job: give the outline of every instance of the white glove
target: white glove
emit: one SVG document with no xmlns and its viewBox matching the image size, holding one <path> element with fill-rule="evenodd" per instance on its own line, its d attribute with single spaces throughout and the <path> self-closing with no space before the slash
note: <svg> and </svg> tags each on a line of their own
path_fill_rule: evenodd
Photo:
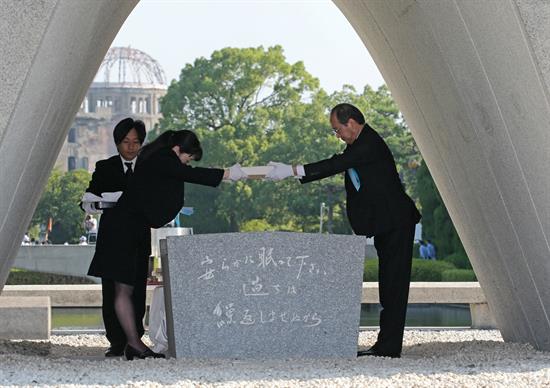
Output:
<svg viewBox="0 0 550 388">
<path fill-rule="evenodd" d="M 241 180 L 247 179 L 248 175 L 243 171 L 239 163 L 236 163 L 227 170 L 229 170 L 229 174 L 227 178 L 227 180 L 234 182 Z"/>
<path fill-rule="evenodd" d="M 91 214 L 102 214 L 102 210 L 98 209 L 95 208 L 95 202 L 98 202 L 102 200 L 102 198 L 90 192 L 85 192 L 81 200 L 82 201 L 81 206 L 81 207 L 86 213 Z"/>
<path fill-rule="evenodd" d="M 82 202 L 81 204 L 81 208 L 88 214 L 101 214 L 104 212 L 100 209 L 96 209 L 95 206 L 95 202 Z"/>
<path fill-rule="evenodd" d="M 265 180 L 278 181 L 294 175 L 292 166 L 282 163 L 269 161 L 268 165 L 273 167 L 269 173 L 265 175 Z"/>
</svg>

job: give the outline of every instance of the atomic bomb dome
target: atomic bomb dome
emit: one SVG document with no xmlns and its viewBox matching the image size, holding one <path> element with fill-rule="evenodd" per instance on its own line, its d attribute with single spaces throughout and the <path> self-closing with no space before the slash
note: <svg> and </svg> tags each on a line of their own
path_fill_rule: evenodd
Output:
<svg viewBox="0 0 550 388">
<path fill-rule="evenodd" d="M 160 64 L 145 52 L 129 47 L 111 47 L 107 53 L 88 91 L 57 160 L 56 166 L 65 171 L 81 168 L 86 169 L 92 172 L 97 161 L 117 153 L 112 136 L 113 129 L 117 122 L 126 117 L 143 120 L 148 132 L 156 125 L 162 116 L 160 110 L 160 98 L 166 94 L 167 87 L 165 74 Z"/>
<path fill-rule="evenodd" d="M 101 65 L 93 82 L 114 85 L 165 85 L 166 81 L 164 71 L 158 62 L 150 56 L 144 52 L 130 47 L 114 47 L 110 48 Z"/>
</svg>

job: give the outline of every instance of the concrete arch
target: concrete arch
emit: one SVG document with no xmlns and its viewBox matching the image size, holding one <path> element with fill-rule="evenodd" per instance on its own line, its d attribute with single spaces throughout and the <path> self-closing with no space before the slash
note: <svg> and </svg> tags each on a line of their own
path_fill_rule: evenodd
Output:
<svg viewBox="0 0 550 388">
<path fill-rule="evenodd" d="M 463 2 L 454 0 L 335 0 L 374 58 L 408 123 L 435 180 L 468 253 L 505 340 L 530 343 L 539 349 L 550 350 L 550 238 L 550 208 L 546 196 L 550 183 L 549 132 L 550 32 L 550 4 L 539 0 L 494 0 Z M 115 35 L 138 0 L 64 0 L 22 1 L 0 0 L 0 67 L 3 86 L 0 95 L 0 284 L 4 284 L 20 241 L 72 119 L 100 63 Z"/>
</svg>

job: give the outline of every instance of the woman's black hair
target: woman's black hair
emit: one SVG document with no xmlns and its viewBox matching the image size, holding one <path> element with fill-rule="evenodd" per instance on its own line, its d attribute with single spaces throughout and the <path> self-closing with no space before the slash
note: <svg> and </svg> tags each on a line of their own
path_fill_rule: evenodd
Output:
<svg viewBox="0 0 550 388">
<path fill-rule="evenodd" d="M 195 133 L 189 130 L 181 130 L 177 131 L 169 130 L 160 135 L 157 139 L 141 148 L 139 156 L 142 161 L 147 159 L 153 154 L 162 149 L 171 149 L 175 146 L 179 146 L 180 151 L 194 156 L 194 160 L 199 161 L 202 157 L 202 149 L 199 140 Z"/>
</svg>

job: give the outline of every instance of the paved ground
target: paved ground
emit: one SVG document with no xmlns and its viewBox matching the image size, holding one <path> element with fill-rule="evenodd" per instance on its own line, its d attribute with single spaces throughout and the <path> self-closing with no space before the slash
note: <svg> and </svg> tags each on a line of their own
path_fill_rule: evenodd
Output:
<svg viewBox="0 0 550 388">
<path fill-rule="evenodd" d="M 351 360 L 245 360 L 196 360 L 182 359 L 125 361 L 121 359 L 105 359 L 101 356 L 107 342 L 99 335 L 65 335 L 53 336 L 49 342 L 33 341 L 0 341 L 0 386 L 108 386 L 195 387 L 242 387 L 270 386 L 285 387 L 339 386 L 348 387 L 491 387 L 495 386 L 526 387 L 550 387 L 550 353 L 537 351 L 528 345 L 503 343 L 498 331 L 455 330 L 406 330 L 403 358 L 396 359 L 363 357 Z M 367 346 L 376 338 L 376 331 L 365 331 L 360 334 L 359 344 Z"/>
</svg>

